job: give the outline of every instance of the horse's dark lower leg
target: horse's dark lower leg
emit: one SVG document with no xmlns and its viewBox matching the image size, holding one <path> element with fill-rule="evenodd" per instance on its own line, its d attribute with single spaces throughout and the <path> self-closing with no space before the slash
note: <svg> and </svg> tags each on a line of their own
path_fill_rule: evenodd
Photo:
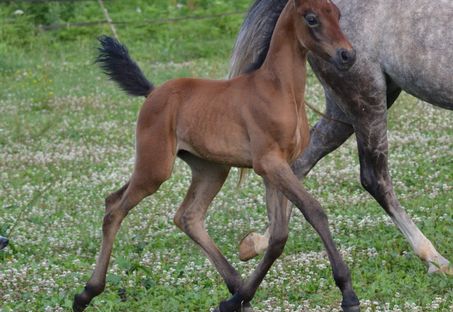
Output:
<svg viewBox="0 0 453 312">
<path fill-rule="evenodd" d="M 280 160 L 269 159 L 258 166 L 258 172 L 274 187 L 279 190 L 293 203 L 299 208 L 307 220 L 319 234 L 326 248 L 327 253 L 332 266 L 335 282 L 342 292 L 343 298 L 342 304 L 343 310 L 348 312 L 359 311 L 359 302 L 353 290 L 349 270 L 335 246 L 329 230 L 327 217 L 318 202 L 307 192 L 302 188 L 297 178 L 294 174 L 289 166 Z M 235 296 L 225 303 L 229 307 L 241 300 L 250 300 L 259 284 L 272 263 L 272 259 L 280 254 L 286 241 L 287 231 L 287 215 L 287 211 L 276 206 L 269 208 L 274 210 L 275 222 L 276 228 L 271 228 L 270 242 L 264 258 L 257 269 Z"/>
<path fill-rule="evenodd" d="M 95 296 L 97 296 L 103 292 L 105 287 L 106 275 L 110 258 L 115 237 L 123 220 L 131 209 L 137 205 L 147 194 L 132 187 L 128 183 L 119 190 L 106 198 L 106 210 L 103 223 L 103 237 L 101 251 L 96 263 L 95 269 L 85 287 L 84 291 L 80 294 L 74 297 L 73 311 L 83 311 Z"/>
<path fill-rule="evenodd" d="M 329 230 L 327 217 L 320 205 L 299 183 L 295 175 L 285 166 L 280 166 L 275 170 L 274 183 L 278 184 L 284 195 L 301 211 L 305 218 L 314 228 L 321 238 L 325 246 L 332 268 L 335 281 L 342 293 L 343 297 L 342 306 L 344 311 L 358 311 L 359 302 L 352 287 L 352 283 L 348 267 L 344 262 L 334 243 Z"/>
<path fill-rule="evenodd" d="M 83 311 L 94 297 L 102 293 L 105 287 L 106 275 L 112 250 L 114 240 L 122 222 L 132 208 L 133 208 L 144 198 L 154 193 L 166 179 L 170 177 L 174 160 L 172 149 L 173 145 L 171 139 L 166 140 L 167 145 L 163 145 L 162 140 L 162 136 L 152 136 L 158 134 L 158 131 L 147 131 L 142 135 L 137 135 L 137 151 L 135 169 L 129 183 L 116 192 L 110 195 L 106 200 L 106 209 L 103 224 L 103 236 L 100 254 L 96 262 L 95 269 L 84 290 L 81 294 L 75 296 L 73 307 L 73 311 Z M 147 146 L 160 146 L 160 153 L 154 153 L 147 150 Z M 163 152 L 167 147 L 167 153 Z"/>
<path fill-rule="evenodd" d="M 286 198 L 279 196 L 278 190 L 270 183 L 265 178 L 266 192 L 266 201 L 268 212 L 268 217 L 270 222 L 269 233 L 269 245 L 263 258 L 253 273 L 244 283 L 240 290 L 229 300 L 221 303 L 219 309 L 222 312 L 234 311 L 244 303 L 250 302 L 263 279 L 270 268 L 277 258 L 282 254 L 288 235 L 288 225 L 290 216 L 287 211 L 280 208 L 286 206 Z"/>
<path fill-rule="evenodd" d="M 332 266 L 333 276 L 337 286 L 341 290 L 343 298 L 342 307 L 344 311 L 359 311 L 359 301 L 354 291 L 353 291 L 351 278 L 349 270 L 347 266 L 344 262 L 335 245 L 328 227 L 328 219 L 318 201 L 312 197 L 309 193 L 303 190 L 304 194 L 301 205 L 298 207 L 304 216 L 317 232 L 321 238 L 325 246 L 329 260 Z"/>
<path fill-rule="evenodd" d="M 293 171 L 298 178 L 302 180 L 316 164 L 319 160 L 339 147 L 353 134 L 353 127 L 341 122 L 326 119 L 322 118 L 312 129 L 309 145 L 301 156 L 296 160 L 292 166 Z M 267 229 L 264 235 L 259 234 L 255 232 L 250 233 L 240 241 L 239 256 L 242 261 L 247 261 L 264 252 L 268 246 L 269 236 L 269 229 Z M 330 118 L 345 122 L 347 119 L 342 111 L 336 105 L 328 94 L 326 94 L 327 102 L 327 106 L 326 115 Z M 290 204 L 280 209 L 287 209 L 289 214 L 292 208 Z"/>
<path fill-rule="evenodd" d="M 221 188 L 229 172 L 229 167 L 211 163 L 201 159 L 188 153 L 184 153 L 179 156 L 188 163 L 192 170 L 192 181 L 188 191 L 184 200 L 177 212 L 174 219 L 176 225 L 188 235 L 192 240 L 198 244 L 223 278 L 229 290 L 232 294 L 236 292 L 242 284 L 242 280 L 239 274 L 226 259 L 217 247 L 207 232 L 204 226 L 204 222 L 207 210 L 213 199 Z"/>
</svg>

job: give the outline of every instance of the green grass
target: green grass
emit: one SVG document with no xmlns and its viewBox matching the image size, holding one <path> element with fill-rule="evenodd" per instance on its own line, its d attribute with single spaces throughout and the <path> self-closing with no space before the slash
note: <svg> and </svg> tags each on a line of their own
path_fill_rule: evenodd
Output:
<svg viewBox="0 0 453 312">
<path fill-rule="evenodd" d="M 110 83 L 92 63 L 95 51 L 97 33 L 78 33 L 77 38 L 63 39 L 61 33 L 44 33 L 24 44 L 12 32 L 0 46 L 0 234 L 10 238 L 12 244 L 0 254 L 0 311 L 68 311 L 74 294 L 81 291 L 92 270 L 100 244 L 104 197 L 128 180 L 133 164 L 135 119 L 143 100 L 125 96 Z M 414 254 L 409 245 L 377 204 L 360 186 L 356 143 L 351 139 L 344 146 L 321 161 L 304 183 L 326 208 L 335 239 L 352 271 L 354 285 L 365 311 L 451 311 L 453 307 L 453 278 L 442 275 L 427 275 L 425 266 Z M 94 301 L 88 311 L 207 311 L 229 296 L 220 277 L 196 246 L 172 224 L 172 218 L 191 180 L 188 167 L 178 160 L 173 177 L 154 196 L 143 201 L 126 219 L 117 238 L 106 291 Z M 453 260 L 453 215 L 452 112 L 436 109 L 404 94 L 390 113 L 390 160 L 395 187 L 401 203 L 442 254 Z M 292 218 L 290 237 L 284 253 L 271 270 L 256 295 L 254 304 L 258 311 L 334 311 L 339 308 L 340 295 L 331 277 L 331 271 L 320 240 L 297 210 Z M 228 21 L 230 32 L 222 32 L 212 45 L 205 45 L 203 35 L 211 21 L 191 37 L 179 33 L 178 42 L 185 50 L 172 47 L 166 52 L 158 51 L 174 33 L 163 27 L 158 38 L 148 37 L 138 40 L 139 29 L 120 28 L 119 33 L 150 78 L 158 84 L 170 78 L 186 76 L 221 78 L 227 74 L 229 54 L 241 19 L 235 17 Z M 234 171 L 211 207 L 207 222 L 209 232 L 225 254 L 245 277 L 259 262 L 240 263 L 237 254 L 238 241 L 250 230 L 261 230 L 267 225 L 262 182 L 253 175 L 241 189 L 236 188 L 238 173 Z M 323 104 L 322 89 L 311 73 L 306 98 L 321 108 Z M 224 9 L 227 4 L 215 0 L 210 8 L 200 1 L 202 13 L 215 12 L 218 4 Z M 319 118 L 309 111 L 311 124 Z M 194 21 L 187 33 L 197 31 Z M 240 1 L 239 7 L 246 7 L 249 1 Z M 2 14 L 7 15 L 5 7 L 0 6 Z"/>
</svg>

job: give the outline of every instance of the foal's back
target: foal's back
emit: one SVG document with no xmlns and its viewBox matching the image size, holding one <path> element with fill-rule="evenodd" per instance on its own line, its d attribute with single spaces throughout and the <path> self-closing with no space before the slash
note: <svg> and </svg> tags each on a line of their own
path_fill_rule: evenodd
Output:
<svg viewBox="0 0 453 312">
<path fill-rule="evenodd" d="M 274 104 L 289 102 L 282 90 L 258 70 L 254 72 L 229 80 L 215 80 L 184 78 L 169 81 L 153 91 L 145 103 L 139 118 L 139 124 L 152 127 L 154 116 L 162 121 L 162 113 L 168 116 L 164 119 L 166 124 L 176 137 L 176 151 L 185 150 L 204 159 L 239 167 L 252 167 L 252 147 L 250 143 L 250 136 L 254 133 L 265 133 L 270 132 L 271 137 L 276 136 L 278 140 L 285 144 L 289 141 L 295 141 L 294 144 L 301 144 L 305 146 L 307 139 L 300 143 L 301 135 L 298 131 L 303 131 L 308 135 L 308 125 L 303 127 L 302 123 L 306 123 L 305 111 L 290 110 Z"/>
</svg>

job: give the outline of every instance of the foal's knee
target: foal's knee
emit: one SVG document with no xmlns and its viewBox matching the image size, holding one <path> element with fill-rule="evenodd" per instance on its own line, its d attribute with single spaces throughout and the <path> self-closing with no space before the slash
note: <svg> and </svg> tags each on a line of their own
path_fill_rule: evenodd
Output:
<svg viewBox="0 0 453 312">
<path fill-rule="evenodd" d="M 117 225 L 125 218 L 129 211 L 128 207 L 121 206 L 117 206 L 112 209 L 108 208 L 105 213 L 104 215 L 103 222 L 103 230 L 104 234 L 107 231 L 113 226 Z"/>
</svg>

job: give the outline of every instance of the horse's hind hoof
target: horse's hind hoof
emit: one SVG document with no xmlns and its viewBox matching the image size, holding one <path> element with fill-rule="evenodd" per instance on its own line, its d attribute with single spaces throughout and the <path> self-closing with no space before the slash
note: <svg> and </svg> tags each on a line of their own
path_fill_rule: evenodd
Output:
<svg viewBox="0 0 453 312">
<path fill-rule="evenodd" d="M 73 307 L 72 305 L 73 312 L 82 312 L 86 309 L 89 304 L 90 301 L 87 301 L 83 294 L 79 294 L 74 296 Z"/>
<path fill-rule="evenodd" d="M 241 312 L 254 312 L 254 310 L 251 305 L 250 303 L 246 303 L 242 305 L 242 309 Z"/>
<path fill-rule="evenodd" d="M 1 250 L 7 247 L 8 243 L 8 239 L 7 239 L 4 237 L 0 236 L 0 250 Z"/>
<path fill-rule="evenodd" d="M 234 312 L 254 312 L 254 310 L 251 305 L 243 305 L 241 309 L 242 310 L 237 310 Z M 212 311 L 215 312 L 221 312 L 219 308 L 216 308 Z"/>
<path fill-rule="evenodd" d="M 357 306 L 342 306 L 343 312 L 360 312 L 360 305 L 355 305 Z"/>
</svg>

